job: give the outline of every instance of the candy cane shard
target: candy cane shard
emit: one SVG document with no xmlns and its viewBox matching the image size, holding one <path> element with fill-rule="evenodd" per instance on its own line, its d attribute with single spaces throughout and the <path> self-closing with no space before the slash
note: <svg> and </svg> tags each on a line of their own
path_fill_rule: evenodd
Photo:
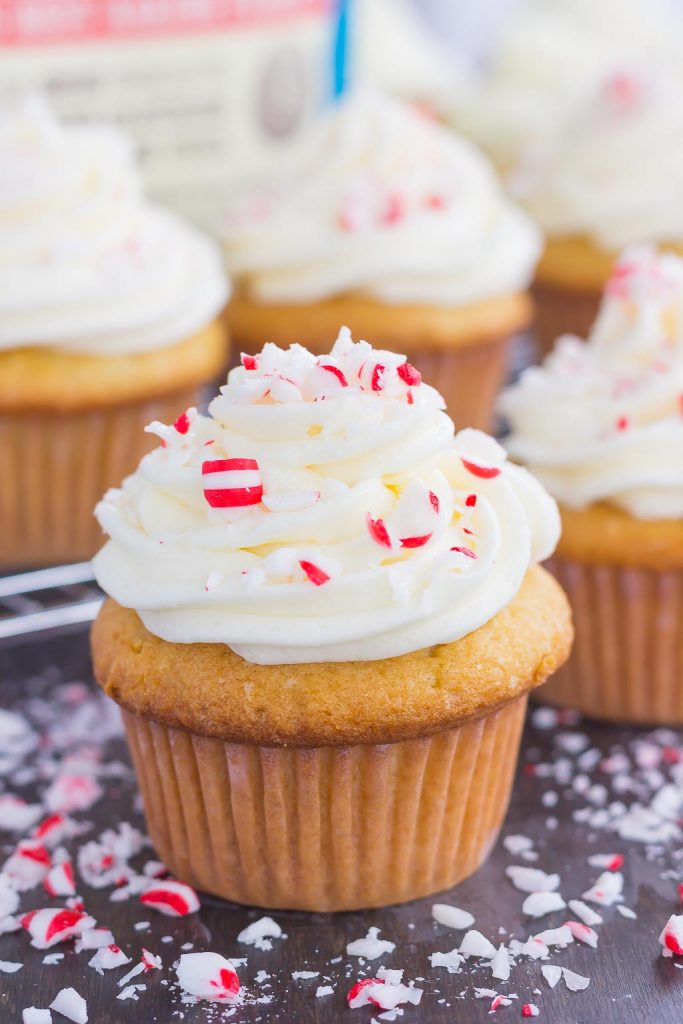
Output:
<svg viewBox="0 0 683 1024">
<path fill-rule="evenodd" d="M 47 949 L 57 944 L 73 938 L 80 934 L 84 929 L 93 927 L 95 923 L 94 919 L 81 911 L 59 908 L 46 908 L 38 910 L 30 911 L 19 919 L 21 924 L 29 933 L 32 940 L 31 944 L 38 949 Z"/>
<path fill-rule="evenodd" d="M 200 906 L 196 891 L 188 885 L 168 878 L 162 882 L 150 886 L 140 896 L 140 901 L 143 905 L 148 906 L 167 916 L 176 917 L 185 916 L 196 912 Z"/>
<path fill-rule="evenodd" d="M 258 463 L 255 459 L 241 458 L 207 460 L 202 463 L 202 479 L 204 497 L 211 508 L 236 508 L 257 505 L 261 502 L 263 494 L 262 480 Z"/>
<path fill-rule="evenodd" d="M 196 999 L 217 1002 L 235 1003 L 239 1001 L 240 985 L 238 976 L 230 962 L 219 954 L 211 952 L 182 954 L 176 970 L 179 984 L 183 991 Z"/>
</svg>

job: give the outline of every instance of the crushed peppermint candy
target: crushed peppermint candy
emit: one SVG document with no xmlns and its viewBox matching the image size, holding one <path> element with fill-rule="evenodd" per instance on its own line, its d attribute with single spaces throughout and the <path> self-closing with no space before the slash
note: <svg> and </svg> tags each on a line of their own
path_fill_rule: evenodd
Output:
<svg viewBox="0 0 683 1024">
<path fill-rule="evenodd" d="M 435 922 L 456 930 L 464 929 L 468 929 L 475 923 L 475 917 L 469 912 L 454 906 L 447 904 L 433 904 L 431 912 Z"/>
<path fill-rule="evenodd" d="M 212 952 L 182 953 L 176 971 L 179 985 L 186 994 L 199 1000 L 234 1003 L 239 1000 L 240 984 L 238 976 L 230 962 L 220 954 Z"/>
<path fill-rule="evenodd" d="M 395 948 L 395 943 L 388 940 L 379 938 L 380 930 L 375 927 L 370 927 L 365 938 L 358 939 L 346 945 L 346 949 L 347 955 L 362 957 L 368 960 L 374 960 L 380 957 L 386 953 L 392 952 Z"/>
<path fill-rule="evenodd" d="M 50 1004 L 50 1009 L 54 1010 L 76 1024 L 87 1024 L 88 1020 L 88 1014 L 86 1001 L 74 988 L 70 987 L 61 990 Z"/>
<path fill-rule="evenodd" d="M 260 950 L 268 950 L 272 949 L 272 943 L 271 939 L 285 937 L 280 926 L 273 919 L 268 916 L 264 916 L 246 927 L 237 935 L 237 941 L 244 944 L 251 945 Z"/>
</svg>

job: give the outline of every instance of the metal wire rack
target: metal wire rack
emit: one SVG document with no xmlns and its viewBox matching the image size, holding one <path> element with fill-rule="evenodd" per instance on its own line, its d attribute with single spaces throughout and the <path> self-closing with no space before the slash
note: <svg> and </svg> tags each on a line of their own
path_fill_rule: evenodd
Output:
<svg viewBox="0 0 683 1024">
<path fill-rule="evenodd" d="M 95 618 L 103 600 L 102 594 L 94 580 L 91 563 L 84 562 L 41 569 L 0 578 L 0 641 L 5 641 L 89 622 Z"/>
</svg>

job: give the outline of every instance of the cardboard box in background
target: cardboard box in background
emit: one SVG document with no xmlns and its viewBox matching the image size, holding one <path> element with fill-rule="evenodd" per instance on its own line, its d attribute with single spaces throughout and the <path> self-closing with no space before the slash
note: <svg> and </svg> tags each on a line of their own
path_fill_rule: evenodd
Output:
<svg viewBox="0 0 683 1024">
<path fill-rule="evenodd" d="M 67 120 L 93 120 L 120 124 L 136 141 L 149 193 L 211 228 L 215 226 L 223 195 L 293 159 L 309 125 L 342 86 L 344 0 L 0 0 L 0 106 L 30 91 L 45 91 L 58 114 Z"/>
</svg>

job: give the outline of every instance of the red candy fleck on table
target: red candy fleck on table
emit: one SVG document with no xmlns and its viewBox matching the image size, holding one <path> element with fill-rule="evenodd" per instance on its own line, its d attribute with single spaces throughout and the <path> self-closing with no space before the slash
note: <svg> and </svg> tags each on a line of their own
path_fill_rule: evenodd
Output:
<svg viewBox="0 0 683 1024">
<path fill-rule="evenodd" d="M 392 548 L 392 542 L 385 524 L 382 519 L 374 519 L 368 514 L 367 519 L 367 523 L 370 534 L 374 541 L 380 545 L 388 548 Z"/>
<path fill-rule="evenodd" d="M 179 434 L 184 435 L 188 433 L 190 426 L 190 421 L 187 410 L 177 418 L 173 425 L 176 430 Z"/>
<path fill-rule="evenodd" d="M 461 456 L 461 461 L 465 469 L 473 475 L 483 479 L 492 479 L 501 474 L 501 468 L 490 466 L 484 466 L 465 458 Z"/>
<path fill-rule="evenodd" d="M 257 460 L 246 458 L 230 458 L 226 459 L 205 460 L 202 464 L 203 493 L 208 504 L 213 508 L 235 508 L 256 505 L 262 501 L 263 489 L 259 466 Z"/>
<path fill-rule="evenodd" d="M 316 586 L 320 586 L 329 581 L 330 576 L 319 567 L 307 560 L 300 560 L 299 565 L 310 581 Z"/>
<path fill-rule="evenodd" d="M 140 902 L 144 905 L 156 910 L 167 916 L 176 917 L 186 916 L 197 911 L 200 905 L 196 892 L 187 884 L 173 880 L 167 880 L 159 885 L 153 885 L 140 895 Z"/>
</svg>

